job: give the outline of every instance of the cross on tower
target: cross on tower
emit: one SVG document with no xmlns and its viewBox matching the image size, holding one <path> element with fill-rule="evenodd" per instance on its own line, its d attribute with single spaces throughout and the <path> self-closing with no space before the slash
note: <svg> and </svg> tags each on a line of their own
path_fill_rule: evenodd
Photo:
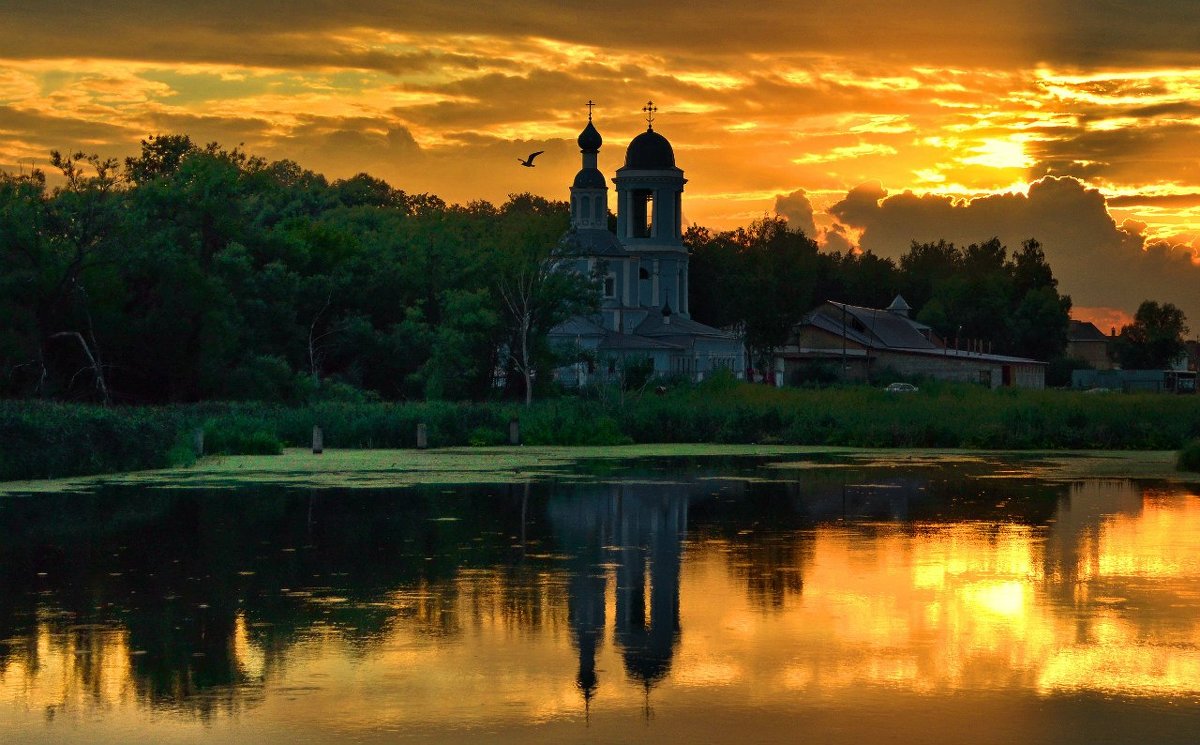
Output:
<svg viewBox="0 0 1200 745">
<path fill-rule="evenodd" d="M 648 125 L 648 130 L 652 130 L 653 126 L 652 126 L 655 113 L 657 112 L 657 107 L 653 104 L 652 100 L 648 100 L 646 106 L 641 109 L 645 112 Z"/>
<path fill-rule="evenodd" d="M 588 119 L 590 123 L 592 120 L 592 108 L 597 105 L 589 99 L 586 105 L 588 109 Z"/>
</svg>

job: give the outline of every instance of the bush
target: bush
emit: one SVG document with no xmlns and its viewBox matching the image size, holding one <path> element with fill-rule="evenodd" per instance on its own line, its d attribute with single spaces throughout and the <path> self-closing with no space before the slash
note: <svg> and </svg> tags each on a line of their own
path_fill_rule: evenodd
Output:
<svg viewBox="0 0 1200 745">
<path fill-rule="evenodd" d="M 204 429 L 204 448 L 206 454 L 239 455 L 280 455 L 283 451 L 283 444 L 278 437 L 264 426 L 252 421 L 227 420 L 223 422 L 209 422 Z"/>
<path fill-rule="evenodd" d="M 507 439 L 505 434 L 499 430 L 487 427 L 478 427 L 470 432 L 467 445 L 474 447 L 496 446 L 505 444 Z"/>
<path fill-rule="evenodd" d="M 165 467 L 171 464 L 171 451 L 180 444 L 181 421 L 185 418 L 181 411 L 168 408 L 113 408 L 41 402 L 0 402 L 0 480 L 61 477 Z"/>
<path fill-rule="evenodd" d="M 1179 454 L 1177 464 L 1178 470 L 1194 472 L 1200 472 L 1200 438 L 1190 442 L 1183 447 Z"/>
</svg>

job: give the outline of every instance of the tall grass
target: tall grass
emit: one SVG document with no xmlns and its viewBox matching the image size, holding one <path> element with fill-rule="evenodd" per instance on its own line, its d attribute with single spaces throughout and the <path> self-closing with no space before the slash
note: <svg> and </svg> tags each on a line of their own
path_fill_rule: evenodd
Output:
<svg viewBox="0 0 1200 745">
<path fill-rule="evenodd" d="M 1182 471 L 1200 472 L 1200 439 L 1196 439 L 1186 444 L 1181 450 L 1178 457 L 1177 468 Z"/>
<path fill-rule="evenodd" d="M 144 469 L 189 463 L 195 456 L 183 440 L 185 414 L 178 409 L 115 409 L 43 402 L 0 402 L 0 480 L 59 477 Z"/>
<path fill-rule="evenodd" d="M 1183 443 L 1200 438 L 1200 397 L 1153 394 L 1088 395 L 1069 391 L 988 390 L 971 385 L 928 383 L 914 394 L 890 394 L 874 388 L 778 389 L 719 380 L 700 385 L 677 385 L 663 396 L 652 393 L 615 399 L 566 397 L 541 401 L 529 408 L 510 403 L 322 403 L 301 407 L 248 403 L 211 403 L 180 407 L 104 409 L 90 406 L 0 401 L 0 480 L 110 472 L 180 464 L 192 459 L 191 432 L 204 429 L 207 452 L 278 452 L 280 446 L 310 446 L 313 425 L 321 427 L 328 448 L 415 448 L 417 424 L 425 423 L 430 447 L 506 444 L 510 418 L 519 418 L 523 442 L 532 445 L 606 445 L 663 442 L 766 443 L 868 447 L 953 447 L 991 449 L 1179 449 Z"/>
</svg>

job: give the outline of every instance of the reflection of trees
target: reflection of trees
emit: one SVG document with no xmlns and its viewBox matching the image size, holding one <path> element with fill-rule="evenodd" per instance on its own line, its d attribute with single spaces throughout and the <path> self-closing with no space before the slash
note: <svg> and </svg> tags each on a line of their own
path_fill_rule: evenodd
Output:
<svg viewBox="0 0 1200 745">
<path fill-rule="evenodd" d="M 315 494 L 264 488 L 248 492 L 165 492 L 112 489 L 93 495 L 48 495 L 10 503 L 0 519 L 0 630 L 10 643 L 0 645 L 0 680 L 12 669 L 33 676 L 48 663 L 38 657 L 39 644 L 75 669 L 71 679 L 77 694 L 98 687 L 101 671 L 126 665 L 140 702 L 205 715 L 256 700 L 262 679 L 285 668 L 290 650 L 316 626 L 331 630 L 355 648 L 367 650 L 400 622 L 435 637 L 461 634 L 457 574 L 464 557 L 476 565 L 506 565 L 512 552 L 507 500 L 487 490 L 469 491 L 450 501 L 429 490 L 411 492 L 327 491 Z M 241 656 L 247 644 L 262 653 L 252 673 Z M 505 578 L 503 588 L 521 584 Z M 536 615 L 520 623 L 540 623 Z"/>
<path fill-rule="evenodd" d="M 811 541 L 805 535 L 793 532 L 788 534 L 756 535 L 740 536 L 729 545 L 729 566 L 732 573 L 746 584 L 748 594 L 755 605 L 763 608 L 782 609 L 788 596 L 801 595 L 803 588 L 803 567 L 811 563 L 812 557 Z"/>
</svg>

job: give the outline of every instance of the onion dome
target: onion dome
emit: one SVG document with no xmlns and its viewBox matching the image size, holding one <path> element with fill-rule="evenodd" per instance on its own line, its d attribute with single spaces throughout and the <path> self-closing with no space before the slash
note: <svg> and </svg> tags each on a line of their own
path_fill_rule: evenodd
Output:
<svg viewBox="0 0 1200 745">
<path fill-rule="evenodd" d="M 602 173 L 597 168 L 591 167 L 584 167 L 577 174 L 571 188 L 589 188 L 602 189 L 607 187 L 605 179 Z"/>
<path fill-rule="evenodd" d="M 587 125 L 578 137 L 577 142 L 582 152 L 596 152 L 602 146 L 602 137 L 589 118 Z"/>
<path fill-rule="evenodd" d="M 660 134 L 652 130 L 648 130 L 635 137 L 628 147 L 625 162 L 625 168 L 637 170 L 656 170 L 674 168 L 675 162 L 673 150 L 668 140 Z"/>
</svg>

